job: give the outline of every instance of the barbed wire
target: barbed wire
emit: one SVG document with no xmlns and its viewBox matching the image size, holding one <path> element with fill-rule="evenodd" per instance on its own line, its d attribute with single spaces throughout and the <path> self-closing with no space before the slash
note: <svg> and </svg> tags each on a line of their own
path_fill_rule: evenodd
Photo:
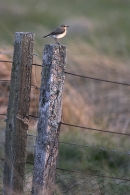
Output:
<svg viewBox="0 0 130 195">
<path fill-rule="evenodd" d="M 0 60 L 0 62 L 9 63 L 13 63 L 13 61 L 9 60 Z M 42 67 L 42 66 L 43 65 L 34 63 L 31 65 Z"/>
<path fill-rule="evenodd" d="M 67 72 L 65 71 L 66 74 L 79 77 L 89 79 L 100 81 L 111 83 L 116 84 L 123 85 L 130 86 L 130 84 L 129 83 L 119 82 L 108 80 L 96 78 L 87 76 L 85 76 L 73 73 Z"/>
<path fill-rule="evenodd" d="M 10 85 L 11 80 L 0 80 L 0 84 L 5 85 Z M 39 91 L 41 89 L 33 84 L 31 84 L 31 88 L 32 87 Z"/>
<path fill-rule="evenodd" d="M 13 54 L 13 52 L 7 52 L 3 51 L 5 52 L 0 52 L 0 54 Z"/>
<path fill-rule="evenodd" d="M 92 176 L 96 177 L 94 176 L 98 177 L 111 178 L 112 179 L 119 180 L 130 181 L 130 179 L 129 178 L 119 177 L 110 176 L 103 174 L 93 174 L 85 172 L 74 170 L 65 169 L 60 167 L 56 167 L 57 170 L 59 170 L 63 171 L 76 173 L 90 176 Z M 28 164 L 34 165 L 34 162 L 32 162 L 26 161 L 27 165 Z M 0 158 L 1 161 L 3 162 L 5 159 L 4 158 Z"/>
<path fill-rule="evenodd" d="M 37 137 L 35 136 L 37 135 L 31 134 L 27 134 L 27 136 Z"/>
<path fill-rule="evenodd" d="M 8 60 L 0 60 L 0 62 L 10 63 L 14 63 L 12 61 Z"/>
<path fill-rule="evenodd" d="M 105 130 L 93 128 L 81 126 L 72 124 L 65 123 L 61 122 L 61 124 L 66 126 L 78 128 L 89 130 L 101 132 L 106 133 L 115 134 L 119 135 L 130 136 L 130 134 L 126 133 L 122 133 L 118 132 Z"/>
<path fill-rule="evenodd" d="M 72 145 L 70 146 L 82 147 L 92 149 L 96 149 L 97 150 L 109 152 L 121 154 L 130 155 L 130 151 L 125 152 L 116 150 L 117 149 L 112 149 L 112 150 L 101 147 L 91 146 L 87 145 L 79 144 L 72 142 L 67 142 L 59 141 L 59 144 Z M 31 134 L 27 134 L 27 136 L 32 136 L 36 138 L 38 136 Z M 35 145 L 27 145 L 27 147 L 31 147 L 34 148 L 37 146 Z M 2 143 L 5 143 L 3 140 Z"/>
<path fill-rule="evenodd" d="M 34 63 L 31 65 L 42 67 L 42 66 L 43 65 Z"/>
<path fill-rule="evenodd" d="M 107 133 L 119 135 L 124 136 L 130 136 L 130 134 L 126 133 L 124 133 L 112 131 L 99 129 L 88 127 L 78 125 L 70 124 L 62 122 L 59 123 L 62 125 L 63 125 L 71 127 L 79 128 L 87 130 L 95 131 L 103 133 Z M 40 118 L 38 116 L 30 115 L 28 116 L 36 119 Z M 4 113 L 0 113 L 0 115 L 7 115 Z M 30 136 L 34 136 L 32 135 L 30 134 Z"/>
<path fill-rule="evenodd" d="M 30 115 L 29 116 L 36 119 L 40 118 L 38 116 Z"/>
<path fill-rule="evenodd" d="M 94 149 L 98 150 L 103 151 L 114 153 L 127 155 L 130 156 L 130 151 L 124 151 L 126 152 L 122 151 L 118 151 L 117 149 L 109 149 L 101 147 L 92 146 L 84 144 L 78 144 L 73 142 L 69 142 L 59 141 L 59 144 L 71 145 L 72 146 L 81 147 L 85 148 Z M 29 134 L 26 136 L 30 136 L 37 137 L 36 135 Z M 26 147 L 36 147 L 36 145 L 29 145 Z"/>
<path fill-rule="evenodd" d="M 0 80 L 0 84 L 2 85 L 6 85 L 9 86 L 10 84 L 10 80 Z"/>
<path fill-rule="evenodd" d="M 74 172 L 70 170 L 59 168 L 56 173 L 57 178 L 56 183 L 58 186 L 57 195 L 63 194 L 76 195 L 86 195 L 86 192 L 88 195 L 92 194 L 94 195 L 97 194 L 104 195 L 109 194 L 114 195 L 121 194 L 125 195 L 130 194 L 130 189 L 129 185 L 130 183 L 129 179 L 124 178 L 126 177 L 111 176 L 103 174 L 92 173 L 92 174 L 88 171 L 86 174 L 78 171 Z"/>
<path fill-rule="evenodd" d="M 39 91 L 40 89 L 40 88 L 32 84 L 31 85 L 32 87 Z"/>
<path fill-rule="evenodd" d="M 9 82 L 11 81 L 7 79 L 4 79 L 0 80 L 2 82 Z"/>
<path fill-rule="evenodd" d="M 130 151 L 127 152 L 119 151 L 115 149 L 112 150 L 101 147 L 99 148 L 95 146 L 91 146 L 87 145 L 79 144 L 72 142 L 67 142 L 59 141 L 59 144 L 72 145 L 72 146 L 83 147 L 93 149 L 104 151 L 115 153 L 123 154 L 128 155 L 130 155 Z"/>
<path fill-rule="evenodd" d="M 64 122 L 60 122 L 61 125 L 63 125 L 71 127 L 79 128 L 89 130 L 96 131 L 104 133 L 117 134 L 117 135 L 130 136 L 130 134 L 126 133 L 124 133 L 112 131 L 99 129 L 88 127 L 77 125 L 65 123 Z M 38 116 L 30 115 L 29 114 L 30 117 L 38 119 L 39 117 Z"/>
<path fill-rule="evenodd" d="M 74 73 L 69 73 L 71 72 L 64 71 L 64 73 L 70 75 L 83 78 L 94 80 L 99 81 L 111 83 L 120 85 L 129 86 L 130 86 L 130 84 L 128 83 L 114 81 L 103 79 L 96 78 L 82 75 Z M 0 62 L 5 62 L 12 63 L 12 61 L 6 60 L 0 60 Z M 34 63 L 31 65 L 33 65 L 37 66 L 42 67 L 42 66 L 43 65 Z"/>
<path fill-rule="evenodd" d="M 79 171 L 71 170 L 66 169 L 57 167 L 56 169 L 59 170 L 70 172 L 81 174 L 88 175 L 88 176 L 92 176 L 96 177 L 94 176 L 99 177 L 109 178 L 117 180 L 130 181 L 130 179 L 119 177 L 108 176 L 103 174 L 98 175 L 100 174 L 92 174 L 84 172 Z"/>
<path fill-rule="evenodd" d="M 119 151 L 115 149 L 114 150 L 101 147 L 91 146 L 85 144 L 78 144 L 73 142 L 67 143 L 69 142 L 59 141 L 59 144 L 63 144 L 77 147 L 83 147 L 91 149 L 98 150 L 102 151 L 111 152 L 115 154 L 121 154 L 130 155 L 130 151 Z M 96 174 L 83 172 L 74 170 L 70 170 L 58 167 L 56 169 L 61 171 L 65 171 L 69 173 L 73 173 L 82 174 L 89 176 L 105 178 L 116 180 L 121 180 L 126 182 L 130 181 L 130 179 L 129 178 L 119 177 L 110 176 L 105 173 L 106 174 Z M 60 125 L 63 125 L 71 127 L 83 129 L 105 133 L 109 133 L 124 136 L 130 136 L 130 134 L 128 133 L 123 133 L 112 131 L 105 130 L 88 127 L 77 125 L 60 122 Z M 119 82 L 108 80 L 91 77 L 78 74 L 65 71 L 64 73 L 68 75 L 79 77 L 81 78 L 94 80 L 104 82 L 121 85 L 128 86 L 130 86 L 130 84 L 128 83 L 123 82 Z M 0 80 L 0 84 L 5 85 L 10 85 L 10 80 Z M 41 89 L 33 84 L 31 84 L 31 88 L 32 87 L 39 91 Z M 8 60 L 0 60 L 0 62 L 8 63 L 12 63 L 12 61 Z M 14 54 L 11 52 L 0 52 L 0 54 Z M 41 67 L 43 66 L 40 64 L 34 63 L 31 65 Z M 38 119 L 38 116 L 30 115 L 28 116 L 33 118 Z M 36 139 L 36 135 L 32 134 L 27 134 L 27 136 L 35 137 Z M 35 148 L 37 146 L 33 145 L 29 145 L 26 147 L 31 147 Z M 27 161 L 26 163 L 29 164 L 34 165 L 34 163 L 32 162 Z M 1 116 L 6 116 L 6 113 L 0 113 Z M 1 161 L 4 162 L 4 158 L 0 158 Z M 5 142 L 0 140 L 0 143 L 4 143 Z M 37 56 L 39 54 L 33 54 L 33 55 Z"/>
<path fill-rule="evenodd" d="M 30 117 L 38 119 L 38 117 L 37 116 L 29 115 Z M 0 113 L 0 115 L 2 115 L 6 116 L 8 114 L 4 113 Z"/>
</svg>

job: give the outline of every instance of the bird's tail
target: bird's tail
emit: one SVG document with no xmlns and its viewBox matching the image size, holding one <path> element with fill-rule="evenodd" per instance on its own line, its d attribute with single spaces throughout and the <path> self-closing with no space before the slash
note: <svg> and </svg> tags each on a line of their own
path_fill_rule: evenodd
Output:
<svg viewBox="0 0 130 195">
<path fill-rule="evenodd" d="M 49 37 L 49 33 L 48 35 L 42 37 L 44 38 Z"/>
</svg>

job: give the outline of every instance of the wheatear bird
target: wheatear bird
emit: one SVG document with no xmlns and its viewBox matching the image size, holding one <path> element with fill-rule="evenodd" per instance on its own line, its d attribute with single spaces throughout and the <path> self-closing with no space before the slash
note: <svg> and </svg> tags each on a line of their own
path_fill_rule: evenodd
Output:
<svg viewBox="0 0 130 195">
<path fill-rule="evenodd" d="M 70 27 L 66 25 L 62 25 L 60 26 L 52 32 L 49 34 L 43 37 L 44 38 L 49 37 L 49 36 L 53 38 L 54 38 L 54 39 L 57 44 L 60 44 L 57 39 L 61 38 L 65 36 L 67 32 L 67 27 Z"/>
</svg>

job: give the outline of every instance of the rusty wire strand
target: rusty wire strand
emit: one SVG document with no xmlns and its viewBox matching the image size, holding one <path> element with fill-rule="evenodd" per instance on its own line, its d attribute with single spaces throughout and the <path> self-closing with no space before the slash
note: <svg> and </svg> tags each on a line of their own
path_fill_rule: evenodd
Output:
<svg viewBox="0 0 130 195">
<path fill-rule="evenodd" d="M 105 130 L 99 129 L 88 127 L 77 125 L 71 124 L 60 122 L 61 125 L 63 125 L 71 127 L 79 128 L 89 130 L 96 131 L 104 133 L 117 134 L 117 135 L 130 136 L 130 134 L 126 133 L 122 133 L 118 132 Z M 29 116 L 33 118 L 37 118 L 38 120 L 38 116 L 30 115 Z"/>
<path fill-rule="evenodd" d="M 83 78 L 94 80 L 105 82 L 116 84 L 128 86 L 130 86 L 130 84 L 129 83 L 119 82 L 108 80 L 96 78 L 87 76 L 81 75 L 75 73 L 71 73 L 66 71 L 63 73 L 70 75 Z M 0 60 L 0 62 L 5 62 L 12 63 L 12 61 L 4 60 Z M 39 64 L 33 63 L 32 65 L 43 67 L 41 66 L 43 65 Z"/>
<path fill-rule="evenodd" d="M 115 177 L 102 174 L 92 174 L 78 171 L 74 170 L 69 170 L 57 167 L 57 170 L 64 171 L 71 173 L 75 173 L 82 174 L 90 176 L 105 178 L 116 180 L 120 180 L 128 182 L 130 179 L 129 179 L 122 177 Z M 87 148 L 110 152 L 123 154 L 130 155 L 130 151 L 128 152 L 123 152 L 115 150 L 109 150 L 105 148 L 99 147 L 101 148 L 94 147 L 96 146 L 91 146 L 80 144 L 73 143 L 61 142 L 60 140 L 59 144 L 64 144 L 79 147 L 85 147 Z M 117 132 L 105 130 L 98 129 L 87 127 L 71 124 L 61 122 L 62 125 L 78 128 L 90 130 L 95 131 L 109 133 L 115 134 L 122 135 L 130 136 L 130 134 Z M 106 82 L 109 83 L 117 84 L 126 86 L 130 86 L 130 84 L 128 83 L 112 81 L 108 80 L 95 78 L 81 75 L 73 73 L 72 73 L 65 71 L 65 75 L 66 74 L 82 78 L 95 80 L 100 81 Z M 0 80 L 0 84 L 7 85 L 9 85 L 10 84 L 6 82 L 10 82 L 10 80 Z M 12 63 L 12 61 L 6 60 L 0 60 L 0 62 L 11 63 Z M 34 63 L 31 65 L 42 67 L 42 65 Z M 30 117 L 38 119 L 38 116 L 29 115 Z M 38 90 L 40 89 L 36 86 L 34 85 L 30 85 L 33 87 Z M 31 136 L 36 137 L 36 135 L 28 134 L 28 136 Z M 35 163 L 29 162 L 25 162 L 32 165 Z M 2 113 L 0 115 L 6 116 L 6 114 Z M 4 159 L 2 158 L 0 158 L 0 159 L 3 163 Z M 34 146 L 29 146 L 29 145 L 26 147 L 36 147 Z M 1 55 L 3 53 L 1 52 L 0 52 Z M 33 54 L 36 55 L 38 54 Z M 4 143 L 3 141 L 2 143 Z"/>
<path fill-rule="evenodd" d="M 0 80 L 0 84 L 5 85 L 10 85 L 10 81 L 12 80 Z M 32 84 L 31 83 L 31 87 L 32 87 L 39 91 L 40 89 L 40 88 Z M 9 82 L 9 83 L 8 84 L 8 82 Z"/>
<path fill-rule="evenodd" d="M 93 128 L 82 126 L 71 124 L 61 122 L 61 124 L 66 126 L 78 128 L 89 130 L 101 132 L 114 134 L 123 135 L 130 136 L 130 134 L 126 133 L 122 133 L 113 131 L 104 130 Z"/>
<path fill-rule="evenodd" d="M 118 132 L 105 130 L 93 128 L 83 126 L 71 124 L 61 122 L 61 124 L 67 126 L 72 127 L 79 128 L 87 130 L 98 131 L 96 132 L 106 133 L 115 134 L 123 136 L 130 136 L 130 134 L 126 133 L 122 133 Z M 38 119 L 38 116 L 30 115 L 28 116 L 36 119 Z M 4 114 L 0 113 L 0 115 L 7 115 L 5 114 Z M 34 135 L 29 135 L 32 136 Z"/>
</svg>

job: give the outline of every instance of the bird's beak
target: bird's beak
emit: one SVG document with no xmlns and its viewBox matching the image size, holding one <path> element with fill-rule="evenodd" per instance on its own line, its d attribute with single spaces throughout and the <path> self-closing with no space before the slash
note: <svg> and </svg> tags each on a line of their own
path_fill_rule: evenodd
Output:
<svg viewBox="0 0 130 195">
<path fill-rule="evenodd" d="M 70 26 L 65 26 L 68 27 Z"/>
</svg>

